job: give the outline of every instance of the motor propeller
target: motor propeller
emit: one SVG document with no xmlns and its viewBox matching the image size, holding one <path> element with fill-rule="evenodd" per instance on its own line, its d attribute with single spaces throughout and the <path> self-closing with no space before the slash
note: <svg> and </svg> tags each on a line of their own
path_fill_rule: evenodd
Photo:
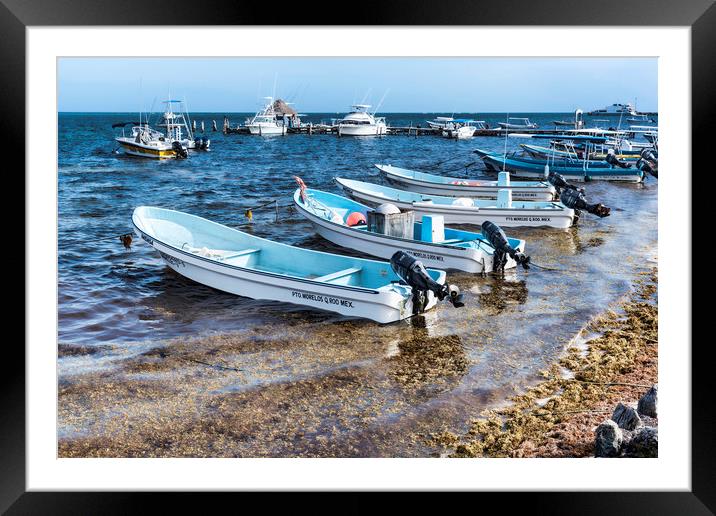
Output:
<svg viewBox="0 0 716 516">
<path fill-rule="evenodd" d="M 458 308 L 464 306 L 463 297 L 458 287 L 454 285 L 441 284 L 433 280 L 429 275 L 423 264 L 410 255 L 402 251 L 397 251 L 391 258 L 390 263 L 393 270 L 399 277 L 413 289 L 413 313 L 416 314 L 424 311 L 428 301 L 427 291 L 432 291 L 438 299 L 442 301 L 447 297 L 454 307 Z"/>
<path fill-rule="evenodd" d="M 482 233 L 488 240 L 494 249 L 493 260 L 493 271 L 503 271 L 506 264 L 508 255 L 515 260 L 516 263 L 522 266 L 525 270 L 529 269 L 530 257 L 512 247 L 509 242 L 503 230 L 496 224 L 490 221 L 484 221 L 481 226 L 482 228 Z"/>
<path fill-rule="evenodd" d="M 567 189 L 561 193 L 560 200 L 564 205 L 577 211 L 583 210 L 596 215 L 602 218 L 610 215 L 610 208 L 600 203 L 594 204 L 589 204 L 583 194 L 577 190 Z"/>
</svg>

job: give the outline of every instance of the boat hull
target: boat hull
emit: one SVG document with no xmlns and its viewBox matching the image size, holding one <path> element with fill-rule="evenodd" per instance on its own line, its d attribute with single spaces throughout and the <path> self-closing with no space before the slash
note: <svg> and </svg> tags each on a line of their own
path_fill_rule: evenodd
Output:
<svg viewBox="0 0 716 516">
<path fill-rule="evenodd" d="M 338 136 L 378 136 L 386 134 L 386 126 L 381 124 L 369 125 L 368 124 L 364 125 L 339 124 L 337 127 L 337 132 Z"/>
<path fill-rule="evenodd" d="M 253 135 L 265 136 L 280 135 L 285 135 L 288 129 L 284 126 L 262 125 L 248 125 L 249 132 Z"/>
<path fill-rule="evenodd" d="M 127 155 L 153 159 L 171 159 L 176 158 L 176 152 L 170 147 L 166 148 L 149 146 L 139 143 L 134 142 L 134 140 L 130 138 L 117 138 L 116 140 Z"/>
<path fill-rule="evenodd" d="M 340 284 L 330 284 L 280 273 L 228 264 L 183 250 L 161 241 L 143 229 L 137 219 L 135 210 L 133 221 L 135 233 L 156 250 L 167 265 L 179 274 L 199 283 L 224 292 L 253 299 L 283 302 L 305 306 L 312 309 L 334 312 L 345 316 L 370 319 L 383 324 L 395 322 L 413 316 L 412 291 L 409 286 L 394 283 L 374 289 Z M 425 311 L 434 307 L 438 300 L 430 291 Z M 437 280 L 444 284 L 446 274 L 442 272 Z M 385 264 L 388 270 L 391 265 Z"/>
<path fill-rule="evenodd" d="M 414 240 L 410 240 L 374 233 L 337 224 L 317 216 L 304 208 L 299 202 L 294 202 L 298 212 L 311 222 L 314 228 L 319 235 L 327 240 L 347 249 L 357 250 L 373 256 L 388 259 L 398 250 L 404 251 L 422 262 L 425 266 L 446 270 L 457 270 L 472 273 L 484 273 L 493 271 L 493 255 L 481 249 L 458 247 L 424 243 Z M 517 264 L 509 256 L 505 268 L 514 268 Z M 524 244 L 516 247 L 520 252 L 524 251 Z"/>
<path fill-rule="evenodd" d="M 613 167 L 607 164 L 596 164 L 585 168 L 578 166 L 566 166 L 549 162 L 549 171 L 558 173 L 568 180 L 580 182 L 584 181 L 597 180 L 638 183 L 643 181 L 644 173 L 633 167 L 628 169 Z M 502 158 L 478 151 L 481 156 L 487 169 L 496 172 L 503 170 L 510 172 L 511 176 L 530 179 L 546 179 L 545 168 L 546 161 L 542 163 L 516 159 L 512 157 Z"/>
<path fill-rule="evenodd" d="M 439 183 L 392 172 L 391 166 L 376 165 L 388 182 L 409 191 L 420 193 L 452 197 L 462 197 L 495 199 L 500 189 L 511 189 L 513 200 L 536 201 L 552 201 L 555 196 L 555 190 L 553 186 L 545 184 L 544 186 L 519 186 L 515 185 L 501 186 L 495 181 L 472 181 L 454 178 L 455 184 Z M 536 181 L 534 185 L 540 185 Z"/>
<path fill-rule="evenodd" d="M 345 193 L 354 199 L 376 206 L 386 203 L 392 203 L 402 210 L 413 210 L 417 216 L 430 215 L 443 215 L 445 224 L 463 224 L 480 225 L 486 221 L 490 221 L 500 226 L 507 227 L 550 227 L 560 229 L 566 229 L 572 226 L 574 221 L 574 211 L 568 208 L 560 209 L 530 209 L 465 207 L 450 205 L 431 204 L 427 202 L 408 202 L 380 196 L 373 193 L 352 188 L 338 181 Z"/>
</svg>

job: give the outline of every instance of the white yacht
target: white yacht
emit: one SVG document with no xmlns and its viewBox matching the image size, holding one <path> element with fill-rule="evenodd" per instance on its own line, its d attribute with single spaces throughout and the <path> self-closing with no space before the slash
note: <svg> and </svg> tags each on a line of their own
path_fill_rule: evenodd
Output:
<svg viewBox="0 0 716 516">
<path fill-rule="evenodd" d="M 633 104 L 629 103 L 622 104 L 620 103 L 617 103 L 607 106 L 603 109 L 598 109 L 587 113 L 592 116 L 598 115 L 599 116 L 634 116 L 638 115 Z"/>
<path fill-rule="evenodd" d="M 369 113 L 367 109 L 372 106 L 365 104 L 352 105 L 353 110 L 342 119 L 337 121 L 336 126 L 338 136 L 374 136 L 385 135 L 387 126 L 384 117 L 375 117 L 373 113 Z"/>
<path fill-rule="evenodd" d="M 272 135 L 285 135 L 287 131 L 287 127 L 275 109 L 273 97 L 263 97 L 268 102 L 263 109 L 256 113 L 254 117 L 247 120 L 245 125 L 249 130 L 250 134 L 263 136 Z"/>
</svg>

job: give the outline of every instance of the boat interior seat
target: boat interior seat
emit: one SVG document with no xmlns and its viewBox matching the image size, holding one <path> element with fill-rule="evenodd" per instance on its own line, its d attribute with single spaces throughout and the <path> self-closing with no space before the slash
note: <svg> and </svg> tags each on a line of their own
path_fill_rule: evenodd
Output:
<svg viewBox="0 0 716 516">
<path fill-rule="evenodd" d="M 361 271 L 363 269 L 360 267 L 354 267 L 341 270 L 325 275 L 314 278 L 315 281 L 326 282 L 334 282 L 337 280 L 344 279 L 349 276 L 351 276 Z"/>
<path fill-rule="evenodd" d="M 250 249 L 246 249 L 232 253 L 221 258 L 225 261 L 240 257 L 249 255 L 260 252 L 260 249 L 248 248 Z"/>
</svg>

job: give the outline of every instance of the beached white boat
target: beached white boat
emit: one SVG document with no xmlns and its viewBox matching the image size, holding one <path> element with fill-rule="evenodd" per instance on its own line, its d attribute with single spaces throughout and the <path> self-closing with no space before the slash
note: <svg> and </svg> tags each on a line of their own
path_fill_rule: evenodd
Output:
<svg viewBox="0 0 716 516">
<path fill-rule="evenodd" d="M 352 105 L 353 110 L 342 119 L 336 122 L 336 128 L 338 136 L 377 136 L 386 134 L 387 127 L 384 117 L 375 117 L 373 113 L 369 113 L 367 109 L 372 106 L 365 104 Z"/>
<path fill-rule="evenodd" d="M 341 178 L 334 178 L 349 196 L 357 200 L 366 202 L 372 205 L 379 205 L 385 203 L 392 203 L 402 210 L 414 210 L 417 216 L 430 215 L 443 215 L 445 223 L 480 225 L 487 220 L 504 227 L 542 227 L 567 228 L 573 225 L 575 212 L 559 202 L 512 201 L 509 189 L 499 190 L 497 200 L 481 200 L 464 197 L 460 198 L 438 196 L 411 192 L 360 181 Z"/>
<path fill-rule="evenodd" d="M 310 221 L 318 233 L 324 238 L 340 246 L 383 258 L 391 258 L 396 251 L 401 250 L 417 258 L 427 266 L 465 271 L 472 273 L 488 273 L 495 269 L 514 268 L 517 263 L 512 256 L 495 250 L 489 239 L 482 234 L 436 226 L 433 220 L 414 223 L 411 234 L 404 238 L 371 231 L 366 222 L 350 225 L 353 220 L 364 221 L 372 209 L 364 205 L 336 194 L 300 187 L 294 194 L 294 203 L 298 212 Z M 530 261 L 523 255 L 525 242 L 518 239 L 508 239 L 508 245 L 515 251 L 517 260 Z"/>
<path fill-rule="evenodd" d="M 512 193 L 512 200 L 549 201 L 555 199 L 555 188 L 546 181 L 512 181 L 507 173 L 498 173 L 498 180 L 477 180 L 440 176 L 388 165 L 375 164 L 389 182 L 406 190 L 420 193 L 446 196 L 480 198 L 497 198 L 499 189 L 509 189 Z"/>
<path fill-rule="evenodd" d="M 273 97 L 264 97 L 267 102 L 263 109 L 256 113 L 253 118 L 247 119 L 246 126 L 249 130 L 250 134 L 263 136 L 280 135 L 285 135 L 287 131 L 286 125 L 284 125 L 283 120 L 279 120 L 279 115 L 274 108 L 274 101 Z"/>
<path fill-rule="evenodd" d="M 354 317 L 366 318 L 382 323 L 389 323 L 409 317 L 417 312 L 428 310 L 436 304 L 438 298 L 432 290 L 425 291 L 406 283 L 392 268 L 391 263 L 349 257 L 298 248 L 256 237 L 197 216 L 162 208 L 142 206 L 133 210 L 132 221 L 137 235 L 157 250 L 169 267 L 187 278 L 219 290 L 246 297 L 292 303 Z M 447 291 L 446 272 L 428 269 L 426 273 L 430 282 Z"/>
</svg>

